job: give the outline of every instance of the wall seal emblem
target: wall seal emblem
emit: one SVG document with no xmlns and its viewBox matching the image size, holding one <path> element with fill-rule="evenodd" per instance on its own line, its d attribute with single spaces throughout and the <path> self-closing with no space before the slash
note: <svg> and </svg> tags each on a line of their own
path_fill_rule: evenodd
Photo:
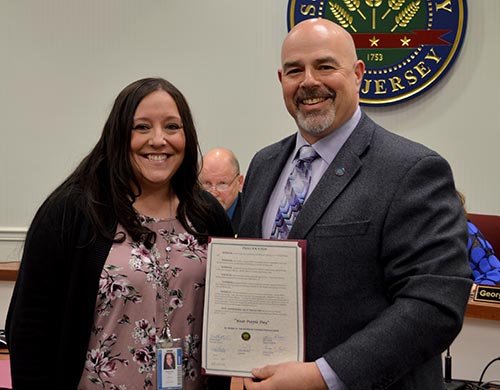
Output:
<svg viewBox="0 0 500 390">
<path fill-rule="evenodd" d="M 360 95 L 360 102 L 364 105 L 386 105 L 399 103 L 427 91 L 439 81 L 452 66 L 460 51 L 465 36 L 467 16 L 466 0 L 288 0 L 288 29 L 308 18 L 325 18 L 333 21 L 342 26 L 352 34 L 356 45 L 358 57 L 365 62 L 366 68 Z"/>
</svg>

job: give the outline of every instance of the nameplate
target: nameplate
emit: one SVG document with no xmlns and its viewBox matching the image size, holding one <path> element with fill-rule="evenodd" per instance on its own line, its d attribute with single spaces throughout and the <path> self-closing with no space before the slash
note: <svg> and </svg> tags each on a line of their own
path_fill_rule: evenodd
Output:
<svg viewBox="0 0 500 390">
<path fill-rule="evenodd" d="M 477 301 L 487 302 L 500 304 L 500 286 L 496 287 L 497 286 L 486 286 L 478 285 L 476 289 L 474 300 Z"/>
</svg>

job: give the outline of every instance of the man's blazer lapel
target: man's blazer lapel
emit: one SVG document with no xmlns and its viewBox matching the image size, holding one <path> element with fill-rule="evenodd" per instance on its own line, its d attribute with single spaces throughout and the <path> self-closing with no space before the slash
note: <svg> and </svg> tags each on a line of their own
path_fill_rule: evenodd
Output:
<svg viewBox="0 0 500 390">
<path fill-rule="evenodd" d="M 339 195 L 353 179 L 362 165 L 361 156 L 367 149 L 371 140 L 373 133 L 373 128 L 368 118 L 363 113 L 363 115 L 358 125 L 330 165 L 308 198 L 294 223 L 289 235 L 289 239 L 297 239 L 304 238 L 315 225 L 318 220 L 331 205 Z"/>
</svg>

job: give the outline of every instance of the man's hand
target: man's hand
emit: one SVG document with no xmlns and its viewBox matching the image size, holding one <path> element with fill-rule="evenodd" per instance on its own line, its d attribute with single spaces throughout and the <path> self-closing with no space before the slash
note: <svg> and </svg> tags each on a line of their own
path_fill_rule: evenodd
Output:
<svg viewBox="0 0 500 390">
<path fill-rule="evenodd" d="M 246 390 L 327 390 L 327 386 L 315 362 L 304 363 L 300 362 L 288 362 L 275 365 L 268 365 L 261 368 L 252 369 L 252 374 L 260 381 L 256 382 L 251 378 L 244 378 L 244 385 Z"/>
</svg>

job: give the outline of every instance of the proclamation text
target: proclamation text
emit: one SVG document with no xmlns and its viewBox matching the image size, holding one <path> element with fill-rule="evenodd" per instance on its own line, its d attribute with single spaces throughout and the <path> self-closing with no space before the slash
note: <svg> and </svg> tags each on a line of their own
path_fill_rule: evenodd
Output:
<svg viewBox="0 0 500 390">
<path fill-rule="evenodd" d="M 305 257 L 305 241 L 215 238 L 211 238 L 208 248 L 202 348 L 202 366 L 207 374 L 251 377 L 251 368 L 288 361 L 302 361 L 304 353 L 303 312 L 303 264 Z"/>
</svg>

